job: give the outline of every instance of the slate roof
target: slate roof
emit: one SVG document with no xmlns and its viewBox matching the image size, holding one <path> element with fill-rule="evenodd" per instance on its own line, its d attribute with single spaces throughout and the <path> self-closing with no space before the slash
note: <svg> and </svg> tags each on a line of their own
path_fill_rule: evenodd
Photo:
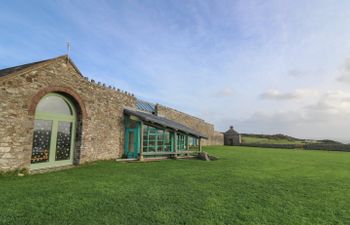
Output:
<svg viewBox="0 0 350 225">
<path fill-rule="evenodd" d="M 185 133 L 190 134 L 194 136 L 203 138 L 207 139 L 209 138 L 200 133 L 188 127 L 176 122 L 163 117 L 156 116 L 156 115 L 144 112 L 136 111 L 128 109 L 124 109 L 124 113 L 128 115 L 132 115 L 137 117 L 143 121 L 148 122 L 155 123 L 164 127 L 172 128 L 173 129 L 184 132 Z"/>
<path fill-rule="evenodd" d="M 0 71 L 0 78 L 17 72 L 23 70 L 31 68 L 30 69 L 36 68 L 34 67 L 43 63 L 49 62 L 53 62 L 58 59 L 62 58 L 66 58 L 71 64 L 77 72 L 81 75 L 82 75 L 78 68 L 76 66 L 70 58 L 66 55 L 61 55 L 63 56 L 60 56 L 53 58 L 40 61 L 38 61 L 26 64 L 16 66 L 2 69 Z"/>
<path fill-rule="evenodd" d="M 224 134 L 233 134 L 238 135 L 239 133 L 238 132 L 234 130 L 233 126 L 230 126 L 230 129 L 225 132 Z"/>
<path fill-rule="evenodd" d="M 41 60 L 43 61 L 39 61 L 31 63 L 21 65 L 7 68 L 3 69 L 0 70 L 0 77 L 2 77 L 13 73 L 30 67 L 35 65 L 41 63 L 49 61 L 50 60 Z"/>
<path fill-rule="evenodd" d="M 155 104 L 141 100 L 137 99 L 136 102 L 136 107 L 139 111 L 140 110 L 148 112 L 153 113 L 155 112 Z"/>
</svg>

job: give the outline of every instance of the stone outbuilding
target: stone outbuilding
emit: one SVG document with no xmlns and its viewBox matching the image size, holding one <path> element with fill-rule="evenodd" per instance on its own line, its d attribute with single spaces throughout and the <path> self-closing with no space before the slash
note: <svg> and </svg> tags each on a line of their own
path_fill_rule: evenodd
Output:
<svg viewBox="0 0 350 225">
<path fill-rule="evenodd" d="M 0 70 L 0 171 L 4 171 L 22 168 L 33 170 L 75 165 L 95 160 L 116 159 L 123 157 L 133 159 L 139 159 L 157 157 L 174 157 L 187 155 L 200 150 L 202 144 L 223 144 L 223 136 L 218 135 L 212 124 L 173 109 L 163 107 L 156 110 L 155 104 L 139 100 L 132 94 L 84 77 L 69 57 L 65 55 L 55 58 L 13 67 Z M 160 111 L 162 115 L 158 115 Z"/>
<path fill-rule="evenodd" d="M 233 126 L 230 126 L 230 129 L 225 132 L 224 135 L 224 145 L 233 146 L 233 145 L 237 145 L 241 144 L 241 136 L 238 132 L 234 130 Z"/>
</svg>

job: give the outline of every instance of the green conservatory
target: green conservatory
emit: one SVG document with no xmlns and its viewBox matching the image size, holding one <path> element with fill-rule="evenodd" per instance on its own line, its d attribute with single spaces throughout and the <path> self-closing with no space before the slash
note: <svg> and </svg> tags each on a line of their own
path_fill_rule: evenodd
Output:
<svg viewBox="0 0 350 225">
<path fill-rule="evenodd" d="M 143 112 L 126 109 L 124 110 L 125 118 L 125 144 L 124 155 L 126 158 L 143 160 L 145 158 L 168 158 L 187 157 L 192 155 L 201 151 L 201 139 L 205 137 L 192 129 L 170 120 L 163 117 L 160 117 L 150 113 Z"/>
</svg>

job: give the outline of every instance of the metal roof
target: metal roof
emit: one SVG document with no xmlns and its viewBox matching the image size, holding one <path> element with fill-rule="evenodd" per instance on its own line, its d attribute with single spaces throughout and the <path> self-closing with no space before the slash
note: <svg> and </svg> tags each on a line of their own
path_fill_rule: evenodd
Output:
<svg viewBox="0 0 350 225">
<path fill-rule="evenodd" d="M 137 99 L 136 102 L 136 107 L 139 111 L 140 110 L 148 112 L 153 113 L 155 112 L 155 104 L 141 100 Z"/>
<path fill-rule="evenodd" d="M 128 109 L 124 109 L 124 113 L 128 115 L 132 115 L 138 117 L 140 120 L 153 123 L 179 131 L 198 137 L 199 137 L 207 139 L 209 138 L 200 133 L 188 127 L 176 122 L 163 117 L 160 117 L 153 114 L 137 111 L 132 110 Z"/>
</svg>

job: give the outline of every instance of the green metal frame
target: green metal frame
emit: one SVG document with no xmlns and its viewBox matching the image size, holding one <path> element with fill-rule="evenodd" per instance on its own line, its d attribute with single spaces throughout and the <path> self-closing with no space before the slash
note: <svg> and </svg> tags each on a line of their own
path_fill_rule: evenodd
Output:
<svg viewBox="0 0 350 225">
<path fill-rule="evenodd" d="M 198 142 L 198 138 L 193 136 L 189 136 L 188 139 L 188 143 L 187 141 L 188 145 L 188 149 L 191 150 L 198 150 L 199 147 Z"/>
<path fill-rule="evenodd" d="M 140 121 L 136 121 L 137 126 L 135 127 L 137 128 L 130 128 L 130 119 L 131 118 L 127 117 L 125 119 L 125 129 L 124 154 L 125 154 L 127 158 L 136 158 L 139 156 L 140 152 L 140 137 L 141 123 Z M 130 133 L 134 133 L 134 148 L 132 152 L 129 152 L 129 141 Z"/>
<path fill-rule="evenodd" d="M 49 155 L 49 162 L 43 162 L 31 164 L 31 169 L 38 169 L 43 168 L 61 166 L 74 164 L 73 163 L 74 148 L 76 129 L 76 110 L 74 106 L 71 101 L 67 98 L 59 94 L 53 93 L 49 93 L 42 98 L 49 96 L 56 96 L 64 100 L 68 104 L 72 111 L 72 115 L 71 116 L 59 114 L 42 112 L 35 112 L 35 120 L 45 120 L 52 121 L 51 135 Z M 58 129 L 58 123 L 62 121 L 63 122 L 71 122 L 72 124 L 71 142 L 70 151 L 70 155 L 68 160 L 61 160 L 57 161 L 55 160 L 56 154 L 56 149 Z"/>
<path fill-rule="evenodd" d="M 126 116 L 124 121 L 125 123 L 125 134 L 124 151 L 124 155 L 128 158 L 137 158 L 139 155 L 142 159 L 144 155 L 144 157 L 160 157 L 163 155 L 168 155 L 169 153 L 184 152 L 179 154 L 186 154 L 190 147 L 189 140 L 190 135 L 181 132 L 179 133 L 173 130 L 158 126 L 154 124 L 146 123 L 142 122 L 137 118 L 132 119 L 128 116 Z M 129 137 L 131 132 L 134 132 L 134 148 L 133 152 L 129 152 Z M 130 126 L 130 120 L 137 121 L 137 124 L 136 128 Z M 141 145 L 143 154 L 140 156 L 141 152 Z M 170 135 L 167 137 L 167 133 Z M 142 133 L 143 137 L 140 137 Z"/>
<path fill-rule="evenodd" d="M 144 129 L 145 127 L 143 134 L 144 135 L 143 150 L 144 152 L 173 152 L 174 148 L 173 147 L 173 141 L 174 143 L 173 136 L 173 132 L 172 132 L 166 129 L 162 128 L 155 127 L 147 124 L 144 124 Z M 151 137 L 154 136 L 153 140 L 150 141 L 150 137 Z M 168 132 L 169 136 L 169 139 L 166 138 Z M 150 144 L 151 141 L 155 143 L 154 144 Z M 161 134 L 159 134 L 159 131 L 161 131 Z M 159 147 L 162 149 L 159 151 Z M 169 141 L 169 142 L 166 141 L 170 140 Z M 161 142 L 161 144 L 158 143 Z M 169 148 L 168 149 L 168 150 L 165 149 Z"/>
<path fill-rule="evenodd" d="M 184 134 L 180 133 L 178 133 L 177 136 L 177 150 L 183 151 L 181 150 L 187 150 L 187 138 L 188 136 Z"/>
</svg>

